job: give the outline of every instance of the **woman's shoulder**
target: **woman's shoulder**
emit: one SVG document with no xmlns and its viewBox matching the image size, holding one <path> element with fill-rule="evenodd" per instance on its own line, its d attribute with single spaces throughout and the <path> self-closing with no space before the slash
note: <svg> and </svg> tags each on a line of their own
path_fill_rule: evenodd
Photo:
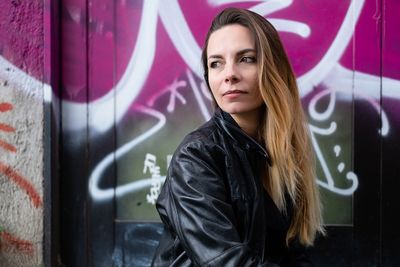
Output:
<svg viewBox="0 0 400 267">
<path fill-rule="evenodd" d="M 175 181 L 174 186 L 177 187 L 181 186 L 185 187 L 188 183 L 192 184 L 203 183 L 207 177 L 211 180 L 218 179 L 222 175 L 226 160 L 226 152 L 218 141 L 218 129 L 211 120 L 193 131 L 187 134 L 175 151 L 169 166 L 166 182 L 167 183 L 173 180 Z M 202 173 L 203 178 L 199 180 L 197 173 Z M 206 173 L 211 173 L 214 175 L 206 175 Z"/>
<path fill-rule="evenodd" d="M 213 120 L 210 120 L 205 123 L 196 129 L 192 131 L 185 136 L 182 141 L 178 147 L 177 151 L 189 149 L 199 149 L 210 150 L 220 149 L 221 139 L 221 134 L 218 128 L 215 124 Z"/>
</svg>

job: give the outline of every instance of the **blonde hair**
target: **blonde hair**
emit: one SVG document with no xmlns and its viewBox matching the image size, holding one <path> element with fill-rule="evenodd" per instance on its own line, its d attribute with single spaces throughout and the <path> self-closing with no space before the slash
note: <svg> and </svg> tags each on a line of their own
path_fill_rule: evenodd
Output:
<svg viewBox="0 0 400 267">
<path fill-rule="evenodd" d="M 274 27 L 263 17 L 249 10 L 234 8 L 227 8 L 215 17 L 207 34 L 202 54 L 202 59 L 205 80 L 208 86 L 207 47 L 210 34 L 226 25 L 238 24 L 248 28 L 254 37 L 257 54 L 257 61 L 259 72 L 259 89 L 265 105 L 265 111 L 260 121 L 259 132 L 260 139 L 264 140 L 272 161 L 271 166 L 266 165 L 266 176 L 263 180 L 264 186 L 277 206 L 282 212 L 286 212 L 285 194 L 289 195 L 293 204 L 293 215 L 291 224 L 286 237 L 287 244 L 293 239 L 297 237 L 303 245 L 312 245 L 317 232 L 324 233 L 322 222 L 321 209 L 318 190 L 315 179 L 315 163 L 307 123 L 301 103 L 295 76 L 278 34 Z"/>
</svg>

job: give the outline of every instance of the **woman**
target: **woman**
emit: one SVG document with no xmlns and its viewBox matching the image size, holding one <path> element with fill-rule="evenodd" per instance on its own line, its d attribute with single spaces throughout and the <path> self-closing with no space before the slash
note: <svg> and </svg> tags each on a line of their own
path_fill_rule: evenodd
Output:
<svg viewBox="0 0 400 267">
<path fill-rule="evenodd" d="M 312 245 L 316 234 L 323 231 L 318 193 L 315 182 L 312 149 L 294 75 L 277 32 L 265 18 L 248 10 L 229 8 L 223 11 L 214 19 L 207 35 L 202 57 L 205 79 L 216 103 L 216 111 L 212 119 L 186 137 L 177 149 L 170 164 L 167 177 L 156 206 L 166 228 L 153 261 L 154 266 L 312 266 L 305 253 L 305 247 Z"/>
</svg>

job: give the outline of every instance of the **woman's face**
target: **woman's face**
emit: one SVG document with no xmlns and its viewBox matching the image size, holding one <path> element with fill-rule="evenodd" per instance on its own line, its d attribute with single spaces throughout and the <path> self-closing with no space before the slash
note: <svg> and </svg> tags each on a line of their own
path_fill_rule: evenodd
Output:
<svg viewBox="0 0 400 267">
<path fill-rule="evenodd" d="M 263 102 L 258 87 L 258 73 L 257 58 L 254 38 L 252 36 L 248 28 L 237 24 L 232 24 L 215 31 L 210 35 L 207 48 L 207 60 L 209 84 L 213 95 L 219 107 L 226 112 L 231 114 L 234 118 L 238 117 L 258 114 L 258 111 Z"/>
</svg>

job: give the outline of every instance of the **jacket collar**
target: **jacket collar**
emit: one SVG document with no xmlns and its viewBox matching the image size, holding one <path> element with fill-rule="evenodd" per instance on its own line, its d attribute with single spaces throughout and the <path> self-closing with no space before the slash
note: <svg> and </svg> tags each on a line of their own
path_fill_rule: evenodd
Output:
<svg viewBox="0 0 400 267">
<path fill-rule="evenodd" d="M 249 149 L 251 148 L 256 150 L 264 157 L 265 157 L 269 165 L 271 166 L 272 162 L 269 154 L 266 149 L 255 140 L 244 132 L 232 117 L 229 113 L 225 112 L 219 108 L 217 108 L 214 114 L 214 120 L 219 127 L 223 129 L 224 132 L 237 144 L 244 148 Z"/>
</svg>

